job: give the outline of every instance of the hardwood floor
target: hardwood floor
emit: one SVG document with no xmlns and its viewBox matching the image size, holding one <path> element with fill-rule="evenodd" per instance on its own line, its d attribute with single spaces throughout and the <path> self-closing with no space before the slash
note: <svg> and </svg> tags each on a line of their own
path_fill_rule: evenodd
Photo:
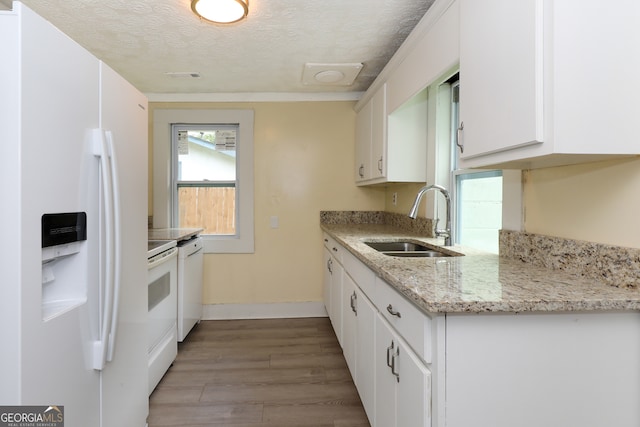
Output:
<svg viewBox="0 0 640 427">
<path fill-rule="evenodd" d="M 216 426 L 239 427 L 370 427 L 367 418 L 328 318 L 302 318 L 294 319 L 237 320 L 225 321 L 202 321 L 179 346 L 178 357 L 150 398 L 149 427 L 212 427 Z"/>
</svg>

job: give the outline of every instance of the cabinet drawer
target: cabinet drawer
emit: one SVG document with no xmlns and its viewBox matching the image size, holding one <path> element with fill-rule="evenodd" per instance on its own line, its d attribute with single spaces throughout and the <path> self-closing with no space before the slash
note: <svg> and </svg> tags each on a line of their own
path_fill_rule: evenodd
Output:
<svg viewBox="0 0 640 427">
<path fill-rule="evenodd" d="M 374 302 L 381 314 L 398 332 L 415 352 L 421 358 L 427 363 L 431 363 L 431 339 L 429 338 L 431 333 L 431 319 L 417 308 L 390 285 L 380 278 L 376 278 L 376 285 Z"/>
<path fill-rule="evenodd" d="M 343 256 L 343 265 L 346 272 L 367 296 L 371 299 L 374 294 L 375 288 L 375 273 L 368 267 L 348 251 L 344 251 Z"/>
<path fill-rule="evenodd" d="M 328 234 L 324 233 L 323 238 L 324 245 L 325 245 L 335 259 L 342 264 L 343 260 L 343 254 L 346 250 L 332 238 Z"/>
</svg>

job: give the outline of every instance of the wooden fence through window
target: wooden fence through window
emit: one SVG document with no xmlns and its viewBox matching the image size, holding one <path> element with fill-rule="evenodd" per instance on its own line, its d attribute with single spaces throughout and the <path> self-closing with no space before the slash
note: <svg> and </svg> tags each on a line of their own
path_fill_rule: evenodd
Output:
<svg viewBox="0 0 640 427">
<path fill-rule="evenodd" d="M 214 234 L 231 235 L 235 234 L 236 227 L 235 220 L 235 188 L 231 187 L 182 187 L 178 189 L 179 205 L 179 222 L 181 228 L 204 228 L 203 234 Z"/>
</svg>

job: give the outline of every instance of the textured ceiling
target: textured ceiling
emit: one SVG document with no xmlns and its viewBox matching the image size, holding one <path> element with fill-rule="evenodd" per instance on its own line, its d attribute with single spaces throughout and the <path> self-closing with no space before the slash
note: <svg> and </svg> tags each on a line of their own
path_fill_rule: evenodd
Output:
<svg viewBox="0 0 640 427">
<path fill-rule="evenodd" d="M 366 90 L 434 1 L 428 0 L 249 0 L 249 17 L 242 22 L 225 26 L 214 25 L 198 19 L 191 11 L 189 0 L 22 0 L 25 4 L 50 21 L 121 74 L 142 91 L 147 93 L 344 92 Z M 364 68 L 351 86 L 304 85 L 301 81 L 303 69 L 306 62 L 319 63 L 364 63 Z M 168 72 L 198 72 L 201 78 L 171 77 Z"/>
</svg>

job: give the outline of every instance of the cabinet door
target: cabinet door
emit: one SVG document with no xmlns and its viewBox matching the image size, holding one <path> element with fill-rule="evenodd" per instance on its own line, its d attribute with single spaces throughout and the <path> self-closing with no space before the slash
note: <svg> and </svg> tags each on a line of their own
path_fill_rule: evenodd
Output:
<svg viewBox="0 0 640 427">
<path fill-rule="evenodd" d="M 431 425 L 430 409 L 431 405 L 431 375 L 429 371 L 405 342 L 401 340 L 395 332 L 382 316 L 378 315 L 376 320 L 375 385 L 375 394 L 376 408 L 375 423 L 376 427 L 427 427 Z"/>
<path fill-rule="evenodd" d="M 342 347 L 344 356 L 354 381 L 356 381 L 356 335 L 360 332 L 357 331 L 356 314 L 357 314 L 356 307 L 357 294 L 356 293 L 356 285 L 348 274 L 343 274 L 343 281 L 342 306 Z"/>
<path fill-rule="evenodd" d="M 386 103 L 386 83 L 376 92 L 371 101 L 372 105 L 371 116 L 371 178 L 382 178 L 387 176 L 387 126 Z"/>
<path fill-rule="evenodd" d="M 328 315 L 331 316 L 331 294 L 332 262 L 332 258 L 329 250 L 325 247 L 323 251 L 323 299 L 326 310 Z"/>
<path fill-rule="evenodd" d="M 375 338 L 375 405 L 376 409 L 375 418 L 375 427 L 396 427 L 396 387 L 397 379 L 391 370 L 391 359 L 397 348 L 396 344 L 397 338 L 385 321 L 378 315 L 376 315 Z"/>
<path fill-rule="evenodd" d="M 332 257 L 332 261 L 331 265 L 332 269 L 331 278 L 331 310 L 330 317 L 337 339 L 341 346 L 343 345 L 342 332 L 342 288 L 343 268 L 341 264 L 337 261 L 335 257 Z"/>
<path fill-rule="evenodd" d="M 480 2 L 476 0 L 460 0 L 460 116 L 461 124 L 460 141 L 464 147 L 460 157 L 464 159 L 501 151 L 542 141 L 543 128 L 542 117 L 542 0 L 488 0 Z"/>
<path fill-rule="evenodd" d="M 371 178 L 371 148 L 372 126 L 372 101 L 370 101 L 357 113 L 356 120 L 356 135 L 355 158 L 355 179 L 357 183 Z"/>
<path fill-rule="evenodd" d="M 356 319 L 356 385 L 363 405 L 372 426 L 375 418 L 375 363 L 376 357 L 374 343 L 375 345 L 375 330 L 376 312 L 374 307 L 364 293 L 360 290 L 356 288 L 356 310 L 357 314 Z"/>
<path fill-rule="evenodd" d="M 402 341 L 398 341 L 398 349 L 396 359 L 399 375 L 397 386 L 397 425 L 404 427 L 425 427 L 431 425 L 431 417 L 430 413 L 431 403 L 431 375 L 429 371 L 426 367 L 410 349 Z"/>
<path fill-rule="evenodd" d="M 360 182 L 378 178 L 383 178 L 386 176 L 387 148 L 386 144 L 387 136 L 386 93 L 386 84 L 380 88 L 358 113 L 356 119 L 356 147 L 355 156 L 356 182 Z"/>
</svg>

